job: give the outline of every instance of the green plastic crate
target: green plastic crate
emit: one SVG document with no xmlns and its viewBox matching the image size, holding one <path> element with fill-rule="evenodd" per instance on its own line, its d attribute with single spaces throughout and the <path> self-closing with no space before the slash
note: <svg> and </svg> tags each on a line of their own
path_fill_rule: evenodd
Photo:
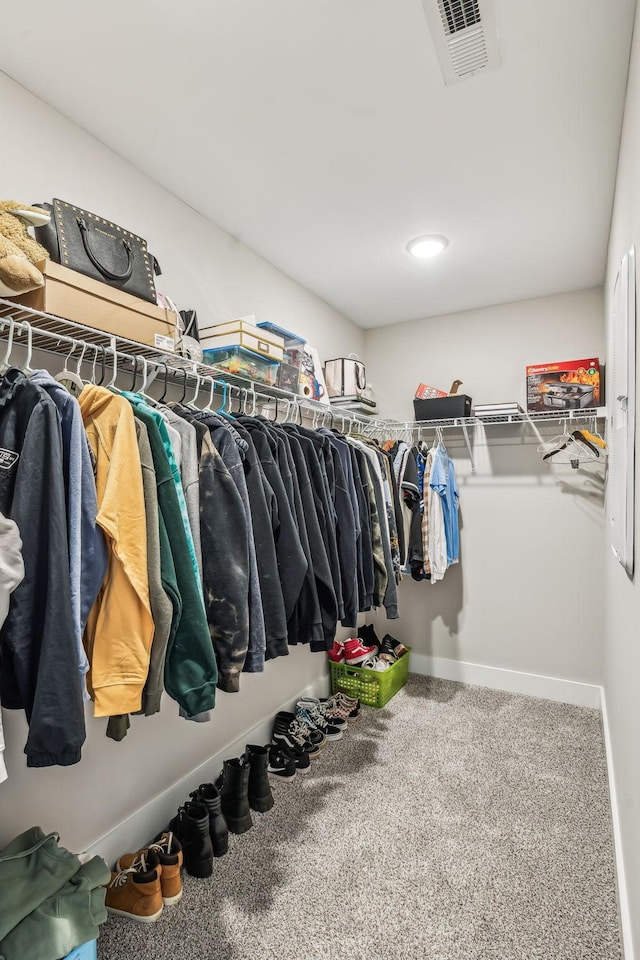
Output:
<svg viewBox="0 0 640 960">
<path fill-rule="evenodd" d="M 380 708 L 387 704 L 390 699 L 407 683 L 409 668 L 409 651 L 385 671 L 379 672 L 373 670 L 330 661 L 332 688 L 333 692 L 341 691 L 351 697 L 358 698 L 363 704 Z"/>
</svg>

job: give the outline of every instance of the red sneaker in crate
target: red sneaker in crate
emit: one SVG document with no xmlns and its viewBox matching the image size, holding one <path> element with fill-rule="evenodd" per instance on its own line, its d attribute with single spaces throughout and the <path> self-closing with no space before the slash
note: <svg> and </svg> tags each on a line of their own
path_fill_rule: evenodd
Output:
<svg viewBox="0 0 640 960">
<path fill-rule="evenodd" d="M 328 656 L 330 660 L 336 663 L 343 663 L 345 659 L 344 652 L 344 643 L 334 638 L 332 650 L 328 651 Z"/>
<path fill-rule="evenodd" d="M 364 645 L 359 638 L 351 638 L 346 641 L 344 645 L 344 659 L 347 665 L 357 665 L 368 659 L 377 653 L 377 647 L 371 647 Z"/>
</svg>

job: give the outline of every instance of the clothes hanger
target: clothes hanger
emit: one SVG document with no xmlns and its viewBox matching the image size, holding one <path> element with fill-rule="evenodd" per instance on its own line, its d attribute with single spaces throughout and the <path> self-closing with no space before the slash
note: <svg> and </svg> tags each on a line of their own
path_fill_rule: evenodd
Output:
<svg viewBox="0 0 640 960">
<path fill-rule="evenodd" d="M 144 398 L 150 405 L 155 406 L 157 405 L 155 399 L 149 396 L 146 391 L 147 389 L 149 377 L 149 366 L 147 358 L 143 356 L 141 358 L 143 369 L 143 382 L 138 392 L 140 396 Z"/>
<path fill-rule="evenodd" d="M 65 387 L 72 396 L 75 396 L 83 390 L 85 385 L 81 379 L 78 372 L 74 372 L 69 369 L 68 365 L 71 357 L 79 343 L 73 342 L 71 350 L 65 359 L 64 367 L 62 371 L 55 375 L 54 379 Z"/>
<path fill-rule="evenodd" d="M 10 366 L 10 357 L 12 350 L 15 325 L 13 318 L 9 318 L 9 331 L 7 345 L 3 362 L 0 366 L 0 375 L 4 375 Z"/>
<path fill-rule="evenodd" d="M 111 350 L 113 357 L 113 368 L 112 375 L 111 379 L 106 386 L 106 388 L 111 390 L 118 391 L 118 389 L 115 385 L 118 371 L 117 358 L 117 351 L 114 346 Z"/>
<path fill-rule="evenodd" d="M 581 431 L 588 440 L 602 449 L 605 450 L 607 446 L 606 442 L 598 431 L 596 418 L 594 416 L 589 423 L 589 429 L 582 429 Z"/>
<path fill-rule="evenodd" d="M 165 361 L 160 361 L 161 365 L 164 366 L 164 376 L 163 391 L 158 401 L 158 404 L 162 404 L 165 400 L 166 395 L 168 387 L 168 374 L 169 370 L 168 365 Z"/>
<path fill-rule="evenodd" d="M 203 412 L 213 413 L 212 405 L 214 397 L 216 382 L 213 377 L 209 377 L 211 382 L 210 393 L 208 402 L 203 409 Z"/>
<path fill-rule="evenodd" d="M 582 443 L 586 445 L 595 455 L 598 459 L 600 456 L 600 452 L 598 448 L 586 436 L 585 431 L 579 430 L 574 430 L 572 433 L 572 437 L 577 441 Z"/>
<path fill-rule="evenodd" d="M 135 389 L 136 385 L 138 369 L 138 357 L 134 355 L 133 360 L 133 373 L 132 380 L 130 388 L 130 393 L 134 393 L 137 391 Z"/>
<path fill-rule="evenodd" d="M 225 419 L 232 421 L 235 419 L 231 409 L 233 400 L 232 388 L 227 384 L 226 380 L 222 379 L 219 382 L 223 389 L 223 397 L 220 407 L 214 412 Z M 241 411 L 239 402 L 239 404 L 239 414 Z M 228 410 L 227 407 L 227 400 L 228 402 Z"/>
<path fill-rule="evenodd" d="M 106 374 L 106 350 L 104 345 L 100 345 L 101 355 L 101 377 L 98 386 L 102 386 L 104 382 Z"/>
<path fill-rule="evenodd" d="M 196 379 L 196 385 L 195 389 L 194 394 L 190 401 L 185 404 L 187 408 L 196 412 L 200 412 L 200 408 L 196 404 L 196 400 L 199 394 L 202 381 L 202 377 L 196 369 L 195 373 Z M 185 372 L 185 384 L 186 382 L 186 370 Z"/>
<path fill-rule="evenodd" d="M 567 428 L 567 423 L 566 420 L 563 424 L 563 432 L 547 440 L 540 443 L 537 448 L 538 452 L 558 451 L 564 448 L 571 437 L 571 436 Z"/>
<path fill-rule="evenodd" d="M 570 464 L 573 469 L 577 469 L 581 461 L 595 461 L 599 455 L 593 453 L 592 449 L 574 438 L 573 435 L 569 435 L 566 443 L 561 447 L 550 451 L 543 456 L 543 460 L 549 460 L 553 458 L 553 463 Z"/>
<path fill-rule="evenodd" d="M 96 382 L 96 368 L 99 352 L 98 345 L 93 344 L 94 352 L 94 356 L 93 360 L 91 378 L 90 383 L 95 386 Z"/>
<path fill-rule="evenodd" d="M 184 405 L 185 400 L 187 385 L 187 372 L 185 368 L 179 368 L 178 372 L 182 372 L 183 376 L 183 389 L 181 397 L 179 403 Z"/>
<path fill-rule="evenodd" d="M 22 324 L 23 328 L 26 327 L 27 333 L 27 354 L 26 359 L 21 368 L 22 372 L 26 375 L 30 375 L 33 371 L 30 365 L 31 363 L 33 351 L 33 333 L 31 325 L 28 321 L 23 321 Z"/>
</svg>

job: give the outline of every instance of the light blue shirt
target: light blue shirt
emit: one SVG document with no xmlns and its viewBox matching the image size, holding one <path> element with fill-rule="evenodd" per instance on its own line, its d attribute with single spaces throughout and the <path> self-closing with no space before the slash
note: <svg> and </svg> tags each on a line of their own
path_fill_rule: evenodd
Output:
<svg viewBox="0 0 640 960">
<path fill-rule="evenodd" d="M 448 457 L 446 449 L 442 444 L 435 449 L 430 480 L 430 487 L 439 494 L 442 503 L 447 549 L 447 561 L 449 566 L 458 560 L 459 552 L 459 525 L 458 520 L 459 494 L 453 461 Z"/>
</svg>

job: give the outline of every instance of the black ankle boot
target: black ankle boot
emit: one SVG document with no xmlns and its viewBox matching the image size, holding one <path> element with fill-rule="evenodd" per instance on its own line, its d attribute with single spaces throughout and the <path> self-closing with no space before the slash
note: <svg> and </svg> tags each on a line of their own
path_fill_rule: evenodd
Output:
<svg viewBox="0 0 640 960">
<path fill-rule="evenodd" d="M 173 832 L 182 845 L 184 866 L 188 873 L 195 877 L 203 878 L 211 876 L 213 869 L 213 853 L 211 840 L 209 832 L 209 815 L 205 804 L 188 801 L 178 811 L 177 815 L 170 821 L 169 830 Z"/>
<path fill-rule="evenodd" d="M 265 812 L 272 808 L 274 803 L 267 771 L 269 751 L 267 747 L 252 745 L 247 745 L 245 755 L 246 759 L 249 764 L 248 799 L 251 809 L 261 812 Z"/>
<path fill-rule="evenodd" d="M 244 833 L 253 826 L 248 797 L 248 788 L 250 767 L 243 757 L 223 761 L 223 770 L 215 785 L 220 792 L 222 813 L 230 831 L 237 834 Z"/>
<path fill-rule="evenodd" d="M 213 783 L 200 784 L 197 790 L 191 793 L 191 797 L 197 802 L 201 803 L 207 808 L 209 816 L 209 827 L 214 857 L 220 857 L 228 852 L 228 828 L 224 817 L 221 811 L 221 799 L 219 791 Z"/>
</svg>

